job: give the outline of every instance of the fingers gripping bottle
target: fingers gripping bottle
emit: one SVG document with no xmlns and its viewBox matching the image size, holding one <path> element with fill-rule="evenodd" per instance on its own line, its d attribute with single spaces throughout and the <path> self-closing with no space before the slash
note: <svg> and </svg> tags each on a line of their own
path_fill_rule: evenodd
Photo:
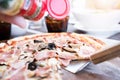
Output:
<svg viewBox="0 0 120 80">
<path fill-rule="evenodd" d="M 50 16 L 57 19 L 62 19 L 66 17 L 67 15 L 68 17 L 70 7 L 69 2 L 68 0 L 0 0 L 0 13 L 2 13 L 10 16 L 19 15 L 20 15 L 27 19 L 32 20 L 37 20 L 41 19 L 44 15 L 45 12 L 47 11 Z"/>
</svg>

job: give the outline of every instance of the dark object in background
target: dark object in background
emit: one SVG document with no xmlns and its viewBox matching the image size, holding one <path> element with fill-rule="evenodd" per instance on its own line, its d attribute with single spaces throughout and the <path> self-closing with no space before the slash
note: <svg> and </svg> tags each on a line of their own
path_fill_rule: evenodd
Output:
<svg viewBox="0 0 120 80">
<path fill-rule="evenodd" d="M 45 19 L 45 21 L 48 32 L 67 32 L 68 23 L 69 17 L 70 16 L 68 16 L 61 20 L 57 20 L 49 16 L 46 16 Z"/>
<path fill-rule="evenodd" d="M 0 21 L 0 40 L 5 40 L 10 39 L 11 29 L 11 24 L 9 23 L 5 23 L 7 22 Z"/>
</svg>

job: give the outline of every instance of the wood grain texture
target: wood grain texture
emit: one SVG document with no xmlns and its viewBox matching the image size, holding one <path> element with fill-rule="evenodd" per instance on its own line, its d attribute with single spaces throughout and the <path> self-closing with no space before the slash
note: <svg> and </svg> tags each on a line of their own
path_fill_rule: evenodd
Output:
<svg viewBox="0 0 120 80">
<path fill-rule="evenodd" d="M 120 43 L 116 44 L 115 44 L 111 46 L 107 47 L 106 47 L 103 49 L 90 56 L 90 60 L 95 64 L 97 64 L 104 61 L 112 59 L 118 56 L 120 56 Z"/>
</svg>

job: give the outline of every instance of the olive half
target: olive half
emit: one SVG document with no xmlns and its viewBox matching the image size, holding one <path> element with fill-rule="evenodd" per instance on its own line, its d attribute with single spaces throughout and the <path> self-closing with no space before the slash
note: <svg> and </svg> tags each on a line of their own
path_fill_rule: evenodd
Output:
<svg viewBox="0 0 120 80">
<path fill-rule="evenodd" d="M 37 64 L 34 62 L 30 62 L 28 65 L 28 69 L 32 71 L 36 69 L 37 68 Z"/>
</svg>

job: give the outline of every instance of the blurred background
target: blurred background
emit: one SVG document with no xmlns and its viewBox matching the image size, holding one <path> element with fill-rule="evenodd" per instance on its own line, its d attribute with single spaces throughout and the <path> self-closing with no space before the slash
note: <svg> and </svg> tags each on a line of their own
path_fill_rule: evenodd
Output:
<svg viewBox="0 0 120 80">
<path fill-rule="evenodd" d="M 71 11 L 70 13 L 71 17 L 72 17 L 70 22 L 74 22 L 74 27 L 80 30 L 86 31 L 88 34 L 93 35 L 104 37 L 107 37 L 116 33 L 120 32 L 120 0 L 70 0 L 71 7 Z"/>
<path fill-rule="evenodd" d="M 119 32 L 120 32 L 120 0 L 69 0 L 70 4 L 70 9 L 68 27 L 68 32 L 76 32 L 72 30 L 74 29 L 73 28 L 81 31 L 81 32 L 89 34 L 94 36 L 98 36 L 106 38 L 110 36 Z M 33 32 L 34 34 L 34 32 L 39 33 L 39 32 L 33 30 L 37 30 L 36 29 L 41 32 L 47 32 L 45 21 L 45 18 L 43 17 L 40 21 L 30 22 L 30 26 L 29 31 Z M 44 16 L 49 15 L 48 14 L 46 11 L 46 13 Z"/>
</svg>

